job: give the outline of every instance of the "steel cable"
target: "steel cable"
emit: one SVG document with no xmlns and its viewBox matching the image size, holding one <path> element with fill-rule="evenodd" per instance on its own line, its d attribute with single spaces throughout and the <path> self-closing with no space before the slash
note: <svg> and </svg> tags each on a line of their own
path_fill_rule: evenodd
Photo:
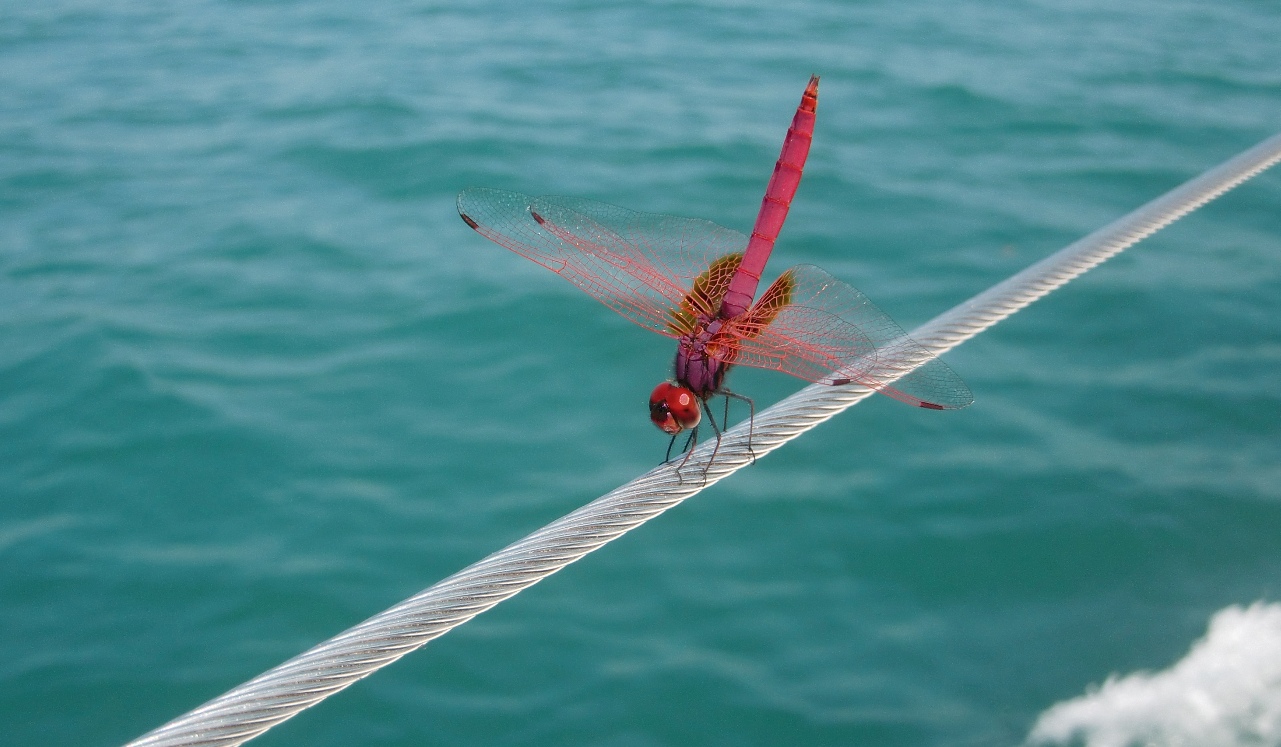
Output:
<svg viewBox="0 0 1281 747">
<path fill-rule="evenodd" d="M 834 386 L 812 385 L 757 414 L 753 421 L 727 430 L 718 445 L 711 441 L 701 444 L 683 465 L 662 465 L 417 594 L 131 742 L 129 746 L 192 745 L 224 746 L 241 744 L 412 651 L 672 507 L 870 395 L 872 391 L 856 385 Z M 952 348 L 1281 160 L 1281 133 L 1063 249 L 921 326 L 911 336 L 936 355 Z"/>
</svg>

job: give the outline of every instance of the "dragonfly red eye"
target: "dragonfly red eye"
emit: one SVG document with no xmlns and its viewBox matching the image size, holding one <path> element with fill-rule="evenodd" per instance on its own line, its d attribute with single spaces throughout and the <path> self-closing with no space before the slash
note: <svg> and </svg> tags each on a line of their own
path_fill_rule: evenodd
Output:
<svg viewBox="0 0 1281 747">
<path fill-rule="evenodd" d="M 690 389 L 665 382 L 658 385 L 651 394 L 649 406 L 651 421 L 664 432 L 674 435 L 698 425 L 701 419 L 701 412 L 698 400 Z"/>
</svg>

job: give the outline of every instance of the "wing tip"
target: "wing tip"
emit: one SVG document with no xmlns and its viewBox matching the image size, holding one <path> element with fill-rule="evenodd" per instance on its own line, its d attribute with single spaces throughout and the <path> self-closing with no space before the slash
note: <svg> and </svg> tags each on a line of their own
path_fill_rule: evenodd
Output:
<svg viewBox="0 0 1281 747">
<path fill-rule="evenodd" d="M 820 382 L 831 386 L 838 386 L 857 383 L 892 398 L 922 409 L 937 411 L 959 410 L 970 406 L 974 401 L 973 395 L 966 391 L 965 396 L 958 396 L 952 401 L 945 403 L 940 403 L 923 400 L 896 390 L 889 386 L 878 386 L 856 381 L 848 377 L 840 377 Z"/>
<path fill-rule="evenodd" d="M 465 213 L 459 212 L 461 219 L 470 227 L 474 230 L 479 230 L 479 226 L 478 223 Z"/>
<path fill-rule="evenodd" d="M 945 410 L 959 410 L 967 408 L 974 403 L 974 397 L 967 394 L 964 398 L 959 397 L 954 401 L 943 404 L 921 400 L 916 406 L 925 409 L 942 411 Z"/>
</svg>

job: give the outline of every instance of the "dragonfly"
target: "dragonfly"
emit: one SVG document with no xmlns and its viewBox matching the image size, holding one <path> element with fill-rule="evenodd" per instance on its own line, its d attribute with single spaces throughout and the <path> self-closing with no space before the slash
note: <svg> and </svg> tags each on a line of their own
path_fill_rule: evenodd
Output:
<svg viewBox="0 0 1281 747">
<path fill-rule="evenodd" d="M 725 388 L 726 373 L 738 365 L 781 371 L 810 382 L 829 385 L 857 384 L 911 405 L 932 410 L 962 409 L 974 401 L 969 388 L 953 370 L 914 340 L 861 292 L 814 265 L 797 265 L 786 270 L 756 299 L 761 277 L 799 186 L 812 141 L 817 110 L 818 76 L 811 77 L 789 128 L 750 236 L 705 220 L 633 211 L 583 198 L 559 196 L 534 197 L 510 191 L 474 187 L 461 192 L 456 203 L 462 220 L 481 235 L 553 271 L 630 321 L 677 341 L 672 378 L 653 389 L 649 402 L 650 421 L 671 437 L 666 462 L 679 435 L 689 432 L 683 451 L 689 459 L 705 412 L 719 442 L 731 398 L 746 400 L 754 417 L 752 400 Z M 719 427 L 708 401 L 719 395 L 725 397 L 725 414 Z"/>
</svg>

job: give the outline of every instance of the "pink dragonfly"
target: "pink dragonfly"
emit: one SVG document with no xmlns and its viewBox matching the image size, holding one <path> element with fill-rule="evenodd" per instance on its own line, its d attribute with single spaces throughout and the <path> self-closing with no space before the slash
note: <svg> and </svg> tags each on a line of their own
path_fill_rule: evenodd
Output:
<svg viewBox="0 0 1281 747">
<path fill-rule="evenodd" d="M 811 382 L 833 385 L 857 383 L 914 406 L 938 410 L 964 408 L 974 400 L 966 384 L 945 364 L 907 336 L 899 326 L 857 290 L 816 267 L 806 264 L 789 268 L 752 304 L 760 279 L 799 184 L 811 143 L 816 113 L 818 76 L 813 76 L 805 90 L 772 175 L 750 238 L 709 221 L 632 211 L 585 199 L 566 197 L 533 197 L 513 192 L 472 187 L 458 195 L 458 210 L 463 220 L 483 236 L 555 272 L 623 316 L 641 326 L 677 340 L 674 380 L 657 385 L 650 398 L 650 420 L 672 437 L 667 456 L 679 433 L 691 431 L 684 450 L 692 450 L 704 409 L 719 441 L 720 430 L 707 402 L 716 395 L 732 397 L 749 401 L 723 387 L 726 374 L 734 364 L 779 370 Z"/>
</svg>

